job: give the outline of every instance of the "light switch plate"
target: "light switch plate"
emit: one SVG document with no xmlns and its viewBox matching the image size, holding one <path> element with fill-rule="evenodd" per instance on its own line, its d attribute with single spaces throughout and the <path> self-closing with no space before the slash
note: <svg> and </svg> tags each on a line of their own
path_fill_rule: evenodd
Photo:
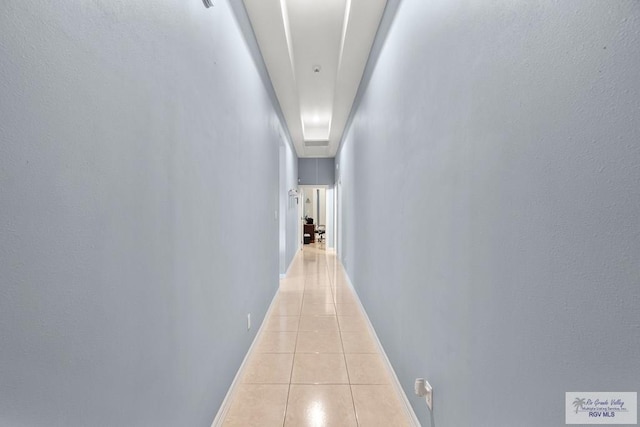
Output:
<svg viewBox="0 0 640 427">
<path fill-rule="evenodd" d="M 425 386 L 427 390 L 427 393 L 425 397 L 426 403 L 430 411 L 432 410 L 433 402 L 433 390 L 431 386 L 427 381 L 425 385 Z"/>
</svg>

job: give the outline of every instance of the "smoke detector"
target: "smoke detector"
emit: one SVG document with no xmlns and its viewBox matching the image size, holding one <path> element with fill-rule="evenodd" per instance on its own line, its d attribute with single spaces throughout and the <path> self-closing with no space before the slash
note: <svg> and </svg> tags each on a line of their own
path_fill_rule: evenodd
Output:
<svg viewBox="0 0 640 427">
<path fill-rule="evenodd" d="M 321 66 L 319 65 L 314 65 L 312 68 L 314 73 L 319 73 L 321 70 Z"/>
</svg>

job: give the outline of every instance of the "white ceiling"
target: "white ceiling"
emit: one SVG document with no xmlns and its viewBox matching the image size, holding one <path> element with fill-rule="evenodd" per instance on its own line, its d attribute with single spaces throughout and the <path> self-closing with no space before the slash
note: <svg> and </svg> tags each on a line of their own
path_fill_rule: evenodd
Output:
<svg viewBox="0 0 640 427">
<path fill-rule="evenodd" d="M 338 148 L 387 0 L 243 0 L 297 153 L 299 157 L 334 157 Z"/>
</svg>

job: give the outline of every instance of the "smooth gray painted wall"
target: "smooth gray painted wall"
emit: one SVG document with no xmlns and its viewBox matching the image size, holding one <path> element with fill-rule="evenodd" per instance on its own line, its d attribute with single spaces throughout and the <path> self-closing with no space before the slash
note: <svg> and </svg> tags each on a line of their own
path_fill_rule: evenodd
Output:
<svg viewBox="0 0 640 427">
<path fill-rule="evenodd" d="M 294 189 L 298 189 L 297 179 L 298 173 L 298 158 L 291 146 L 287 144 L 283 144 L 280 148 L 280 251 L 280 274 L 285 274 L 292 262 L 299 248 L 300 244 L 298 238 L 298 225 L 299 221 L 298 206 L 295 199 L 288 195 L 289 190 Z"/>
<path fill-rule="evenodd" d="M 259 324 L 278 286 L 278 226 L 255 218 L 273 218 L 278 206 L 278 147 L 284 132 L 232 10 L 224 1 L 207 10 L 199 0 L 79 2 L 73 1 L 8 0 L 0 3 L 0 331 L 0 426 L 209 426 L 256 332 L 246 330 L 246 314 L 251 311 L 254 325 Z"/>
<path fill-rule="evenodd" d="M 395 370 L 424 426 L 564 426 L 564 400 L 566 391 L 637 391 L 640 384 L 640 263 L 640 74 L 640 2 L 583 0 L 523 2 L 499 1 L 477 3 L 457 0 L 403 0 L 337 159 L 340 169 L 339 253 Z M 434 416 L 431 420 L 423 400 L 412 395 L 415 377 L 426 377 L 435 388 Z"/>
<path fill-rule="evenodd" d="M 335 166 L 335 158 L 299 158 L 298 161 L 299 185 L 334 185 L 335 181 L 335 174 L 334 170 Z"/>
<path fill-rule="evenodd" d="M 281 275 L 286 271 L 286 215 L 288 200 L 286 185 L 286 148 L 282 143 L 279 149 L 279 212 L 278 216 L 279 224 L 279 271 Z"/>
</svg>

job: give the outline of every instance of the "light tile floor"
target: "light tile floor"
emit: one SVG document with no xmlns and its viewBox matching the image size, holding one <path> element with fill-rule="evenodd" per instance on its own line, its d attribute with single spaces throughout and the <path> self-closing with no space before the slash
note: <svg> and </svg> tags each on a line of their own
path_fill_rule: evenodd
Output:
<svg viewBox="0 0 640 427">
<path fill-rule="evenodd" d="M 404 405 L 392 383 L 385 364 L 354 295 L 347 284 L 342 268 L 334 255 L 315 245 L 306 245 L 294 261 L 286 278 L 281 280 L 280 288 L 270 314 L 241 374 L 240 383 L 235 389 L 223 426 L 385 426 L 412 426 Z"/>
</svg>

